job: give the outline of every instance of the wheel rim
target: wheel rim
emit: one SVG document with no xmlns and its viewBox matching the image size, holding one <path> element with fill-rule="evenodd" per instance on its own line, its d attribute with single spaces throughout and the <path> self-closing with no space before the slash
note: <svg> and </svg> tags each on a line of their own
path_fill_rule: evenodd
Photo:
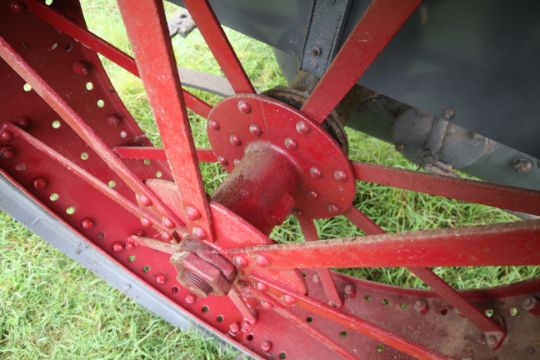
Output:
<svg viewBox="0 0 540 360">
<path fill-rule="evenodd" d="M 11 122 L 2 124 L 2 170 L 85 236 L 89 246 L 96 246 L 108 252 L 127 268 L 214 328 L 265 357 L 329 357 L 337 353 L 344 357 L 377 353 L 382 357 L 402 356 L 401 352 L 418 357 L 471 356 L 477 358 L 521 352 L 527 355 L 538 346 L 531 334 L 539 327 L 534 295 L 538 293 L 538 280 L 494 290 L 454 293 L 428 270 L 415 268 L 423 261 L 417 258 L 410 264 L 417 275 L 433 287 L 442 299 L 431 293 L 382 286 L 322 270 L 304 270 L 308 297 L 292 291 L 276 281 L 288 275 L 292 285 L 294 275 L 265 273 L 250 252 L 248 267 L 239 270 L 247 275 L 250 286 L 237 286 L 236 298 L 218 297 L 196 298 L 175 281 L 176 271 L 169 263 L 169 255 L 145 247 L 143 243 L 128 239 L 129 235 L 144 237 L 161 236 L 164 241 L 189 233 L 211 241 L 232 233 L 221 224 L 236 225 L 235 233 L 248 234 L 259 242 L 229 244 L 231 248 L 271 243 L 267 238 L 222 207 L 206 202 L 183 102 L 200 114 L 208 116 L 211 107 L 189 95 L 183 98 L 176 95 L 179 84 L 172 76 L 167 84 L 169 93 L 154 94 L 153 107 L 166 109 L 171 118 L 185 119 L 174 124 L 158 118 L 163 135 L 184 134 L 184 143 L 191 143 L 184 158 L 174 149 L 176 138 L 163 139 L 172 176 L 166 162 L 154 161 L 147 165 L 136 157 L 164 159 L 164 151 L 135 148 L 152 146 L 114 93 L 95 52 L 76 43 L 71 36 L 81 39 L 47 8 L 33 1 L 22 2 L 4 2 L 11 10 L 3 13 L 1 55 L 4 60 L 2 73 L 14 74 L 12 68 L 36 91 L 30 91 L 19 77 L 12 76 L 8 85 L 2 88 L 4 97 L 15 94 L 15 100 L 3 113 Z M 353 166 L 358 180 L 405 188 L 539 214 L 539 193 L 439 178 L 355 162 Z M 321 123 L 384 45 L 386 40 L 368 49 L 372 57 L 352 66 L 350 56 L 359 48 L 347 47 L 301 109 L 314 124 Z M 252 87 L 207 3 L 185 1 L 236 93 L 254 93 Z M 154 50 L 147 49 L 135 22 L 127 20 L 128 33 L 137 47 L 135 51 L 147 91 L 159 88 L 155 76 L 144 67 L 154 60 L 147 54 L 163 54 L 165 63 L 171 50 L 166 41 L 153 44 Z M 538 224 L 532 223 L 504 234 L 520 239 L 527 235 L 533 240 L 521 244 L 531 248 L 527 260 L 516 260 L 516 254 L 525 255 L 523 251 L 512 252 L 505 258 L 487 254 L 484 261 L 514 261 L 518 264 L 538 264 Z M 155 178 L 158 171 L 166 181 L 175 178 L 177 190 L 194 196 L 176 201 L 182 210 L 140 180 Z M 155 22 L 155 37 L 162 36 L 162 9 L 156 4 L 136 6 L 120 2 L 125 19 L 137 19 L 143 13 Z M 416 2 L 406 3 L 381 29 L 373 27 L 368 15 L 362 25 L 391 36 L 416 6 Z M 367 234 L 377 234 L 383 231 L 355 208 L 341 211 Z M 78 5 L 67 2 L 53 5 L 54 10 L 82 24 L 83 20 Z M 310 218 L 299 216 L 306 240 L 316 240 L 318 236 Z M 118 54 L 108 53 L 125 67 L 138 74 L 133 61 Z M 282 260 L 260 248 L 259 256 L 270 258 L 271 268 Z M 374 2 L 370 15 L 387 12 L 383 2 Z M 499 316 L 495 322 L 476 309 L 493 309 Z M 460 336 L 447 347 L 441 345 L 440 340 L 458 332 Z M 247 256 L 246 250 L 231 250 L 223 253 L 233 261 L 235 255 Z M 254 324 L 244 324 L 252 306 L 258 313 Z M 368 43 L 363 27 L 354 33 L 359 43 Z M 214 160 L 215 154 L 201 150 L 197 160 Z M 320 100 L 334 90 L 337 78 L 344 82 L 330 99 Z M 345 304 L 338 309 L 325 305 L 331 298 Z M 54 23 L 66 32 L 60 35 L 46 22 Z M 39 42 L 29 42 L 35 32 L 40 34 Z M 116 152 L 125 159 L 121 162 L 111 150 L 120 147 Z M 66 100 L 66 94 L 79 94 L 78 98 Z M 344 71 L 341 63 L 350 66 L 352 72 Z M 123 214 L 117 218 L 108 220 L 109 214 Z M 90 129 L 77 128 L 77 124 L 88 124 Z M 513 316 L 514 309 L 521 309 L 520 316 Z M 466 259 L 458 266 L 478 260 Z M 149 228 L 141 230 L 140 219 Z M 423 334 L 410 337 L 413 330 Z M 510 339 L 496 349 L 506 336 Z M 183 166 L 191 158 L 191 168 Z M 160 103 L 171 98 L 178 102 Z M 170 76 L 175 72 L 163 66 Z M 69 128 L 69 123 L 84 141 Z M 51 106 L 63 117 L 62 122 Z M 106 155 L 109 163 L 100 160 Z"/>
</svg>

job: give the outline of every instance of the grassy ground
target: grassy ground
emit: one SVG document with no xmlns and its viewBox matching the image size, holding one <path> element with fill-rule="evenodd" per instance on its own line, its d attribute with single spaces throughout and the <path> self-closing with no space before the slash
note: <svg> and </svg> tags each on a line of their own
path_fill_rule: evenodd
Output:
<svg viewBox="0 0 540 360">
<path fill-rule="evenodd" d="M 29 232 L 6 215 L 0 213 L 0 271 L 2 278 L 0 285 L 0 358 L 20 359 L 51 358 L 115 358 L 129 359 L 152 358 L 212 359 L 229 358 L 230 354 L 219 350 L 213 341 L 192 333 L 183 333 L 145 311 Z M 515 220 L 511 215 L 491 208 L 364 184 L 358 191 L 357 198 L 358 206 L 388 231 L 394 232 Z M 257 88 L 264 89 L 285 84 L 269 48 L 229 30 L 228 34 L 247 71 Z M 435 269 L 439 274 L 459 289 L 498 285 L 538 275 L 538 268 L 515 268 L 490 267 L 481 269 Z M 142 87 L 138 79 L 104 60 L 105 65 L 117 90 L 134 116 L 156 144 L 160 143 Z M 131 52 L 114 3 L 106 0 L 83 0 L 83 6 L 88 15 L 88 23 L 93 30 L 126 51 Z M 414 168 L 388 145 L 357 132 L 349 132 L 351 143 L 351 158 L 406 168 Z M 219 68 L 206 48 L 199 33 L 194 31 L 187 40 L 176 38 L 173 43 L 180 65 L 220 74 Z M 422 285 L 404 269 L 373 269 L 369 270 L 344 270 L 355 275 L 397 285 L 418 287 Z M 318 222 L 321 238 L 352 236 L 360 233 L 342 217 Z M 301 240 L 295 221 L 291 218 L 271 235 L 279 241 L 297 241 Z M 216 165 L 203 165 L 203 174 L 210 194 L 224 177 L 223 172 Z M 203 120 L 192 115 L 192 124 L 198 145 L 207 145 Z M 211 103 L 219 100 L 215 97 L 197 93 Z"/>
</svg>

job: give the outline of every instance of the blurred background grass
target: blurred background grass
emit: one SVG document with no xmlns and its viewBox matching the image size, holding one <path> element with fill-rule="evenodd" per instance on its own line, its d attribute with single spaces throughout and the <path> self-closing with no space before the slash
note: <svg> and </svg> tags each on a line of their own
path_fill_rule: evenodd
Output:
<svg viewBox="0 0 540 360">
<path fill-rule="evenodd" d="M 214 340 L 205 338 L 195 333 L 181 332 L 146 311 L 25 229 L 5 214 L 0 213 L 0 271 L 2 278 L 0 285 L 0 358 L 29 359 L 48 357 L 57 359 L 72 358 L 134 359 L 147 358 L 219 359 L 233 358 L 233 352 L 219 348 Z M 395 232 L 489 223 L 516 220 L 513 216 L 497 209 L 367 184 L 360 184 L 356 197 L 356 205 L 387 231 Z M 269 47 L 228 29 L 227 34 L 255 87 L 260 90 L 287 85 Z M 539 275 L 539 267 L 486 267 L 481 269 L 467 268 L 434 269 L 438 274 L 459 289 L 475 288 L 505 284 Z M 101 59 L 115 87 L 134 117 L 156 145 L 161 143 L 140 80 L 105 59 Z M 82 0 L 89 28 L 129 54 L 131 50 L 115 2 L 106 0 Z M 389 145 L 355 131 L 348 130 L 351 147 L 350 155 L 353 159 L 411 169 L 416 167 L 404 159 Z M 222 74 L 197 29 L 186 39 L 175 37 L 173 43 L 178 65 L 217 74 Z M 341 271 L 364 278 L 400 286 L 423 287 L 421 283 L 404 269 L 346 269 Z M 343 217 L 318 222 L 320 235 L 323 239 L 361 235 L 359 231 Z M 278 241 L 302 241 L 295 219 L 290 218 L 271 234 Z M 218 165 L 204 163 L 202 170 L 208 192 L 212 192 L 223 179 L 225 175 Z M 204 129 L 205 120 L 191 113 L 191 121 L 196 144 L 200 146 L 209 146 Z M 219 101 L 218 97 L 194 90 L 198 96 L 211 103 Z M 169 15 L 175 11 L 174 5 L 166 5 Z"/>
</svg>

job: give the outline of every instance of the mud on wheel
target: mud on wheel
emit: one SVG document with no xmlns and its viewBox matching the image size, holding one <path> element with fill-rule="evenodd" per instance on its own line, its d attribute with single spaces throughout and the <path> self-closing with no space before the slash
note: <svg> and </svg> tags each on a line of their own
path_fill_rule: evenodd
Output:
<svg viewBox="0 0 540 360">
<path fill-rule="evenodd" d="M 0 98 L 11 100 L 3 103 L 0 130 L 1 207 L 22 220 L 69 255 L 97 272 L 119 288 L 129 284 L 128 293 L 173 324 L 196 323 L 251 356 L 278 359 L 381 358 L 477 359 L 533 358 L 540 349 L 539 280 L 482 290 L 458 292 L 432 271 L 435 266 L 540 265 L 540 222 L 536 220 L 388 235 L 371 219 L 355 207 L 355 196 L 368 182 L 540 216 L 540 192 L 353 161 L 348 158 L 345 140 L 334 110 L 418 5 L 419 1 L 372 1 L 313 90 L 291 103 L 274 92 L 257 94 L 207 0 L 183 1 L 234 91 L 213 107 L 182 88 L 171 47 L 162 2 L 118 0 L 134 55 L 134 59 L 88 31 L 78 1 L 72 1 L 4 0 L 0 2 Z M 100 63 L 98 53 L 142 79 L 164 147 L 154 147 L 121 102 Z M 429 291 L 393 287 L 343 275 L 332 268 L 405 267 L 429 287 Z M 367 236 L 320 241 L 314 220 L 344 216 Z M 280 244 L 268 235 L 291 214 L 298 219 L 305 243 Z M 205 191 L 198 163 L 218 162 L 229 175 L 210 197 Z M 207 119 L 208 149 L 194 147 L 187 109 Z M 31 223 L 24 213 L 42 218 L 42 223 Z"/>
</svg>

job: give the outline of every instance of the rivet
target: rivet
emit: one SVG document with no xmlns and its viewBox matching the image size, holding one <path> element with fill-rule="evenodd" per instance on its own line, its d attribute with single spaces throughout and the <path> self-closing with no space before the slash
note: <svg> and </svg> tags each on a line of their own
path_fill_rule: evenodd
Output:
<svg viewBox="0 0 540 360">
<path fill-rule="evenodd" d="M 127 240 L 125 245 L 126 249 L 131 250 L 135 248 L 136 246 L 135 242 L 131 239 L 129 237 L 128 240 Z"/>
<path fill-rule="evenodd" d="M 234 159 L 233 162 L 234 165 L 236 166 L 240 164 L 240 160 L 238 159 Z"/>
<path fill-rule="evenodd" d="M 524 309 L 529 311 L 530 310 L 534 309 L 538 301 L 535 297 L 531 296 L 529 296 L 524 300 L 522 304 Z"/>
<path fill-rule="evenodd" d="M 262 291 L 262 292 L 267 290 L 267 285 L 263 283 L 259 282 L 257 282 L 256 285 L 256 289 L 260 291 Z"/>
<path fill-rule="evenodd" d="M 147 196 L 143 194 L 140 194 L 138 197 L 139 201 L 143 206 L 148 207 L 152 205 L 152 200 Z"/>
<path fill-rule="evenodd" d="M 163 274 L 158 274 L 156 277 L 156 283 L 161 284 L 159 285 L 164 285 L 166 282 L 166 276 Z"/>
<path fill-rule="evenodd" d="M 12 148 L 8 148 L 6 147 L 1 149 L 0 150 L 0 158 L 8 160 L 13 158 L 15 154 L 14 150 Z"/>
<path fill-rule="evenodd" d="M 317 199 L 319 195 L 316 191 L 312 190 L 308 191 L 308 197 L 312 199 Z"/>
<path fill-rule="evenodd" d="M 320 283 L 320 278 L 318 274 L 313 274 L 312 279 L 313 282 L 316 283 Z"/>
<path fill-rule="evenodd" d="M 115 127 L 119 126 L 122 120 L 120 116 L 118 115 L 109 115 L 106 119 L 107 122 L 110 126 Z"/>
<path fill-rule="evenodd" d="M 86 229 L 90 229 L 90 228 L 94 227 L 94 222 L 93 220 L 89 218 L 86 218 L 82 220 L 81 224 L 82 228 Z"/>
<path fill-rule="evenodd" d="M 161 239 L 165 241 L 169 241 L 173 239 L 172 235 L 168 232 L 167 231 L 163 231 L 162 233 L 161 231 Z"/>
<path fill-rule="evenodd" d="M 47 180 L 41 177 L 34 179 L 32 183 L 32 184 L 34 188 L 39 190 L 44 189 L 47 185 L 48 184 Z"/>
<path fill-rule="evenodd" d="M 296 131 L 300 134 L 306 135 L 307 134 L 310 132 L 310 126 L 303 121 L 300 121 L 296 123 Z"/>
<path fill-rule="evenodd" d="M 242 268 L 248 265 L 248 262 L 244 257 L 240 256 L 234 256 L 233 259 L 233 263 L 238 267 Z"/>
<path fill-rule="evenodd" d="M 229 139 L 231 144 L 236 146 L 240 146 L 242 143 L 242 142 L 239 137 L 233 134 L 234 135 L 230 135 Z"/>
<path fill-rule="evenodd" d="M 262 132 L 261 128 L 255 124 L 251 124 L 249 128 L 250 133 L 254 136 L 258 137 L 261 136 Z"/>
<path fill-rule="evenodd" d="M 337 213 L 339 211 L 339 207 L 337 205 L 333 204 L 329 204 L 327 207 L 328 212 L 332 214 Z"/>
<path fill-rule="evenodd" d="M 291 306 L 289 305 L 294 305 L 296 302 L 296 300 L 290 295 L 286 294 L 282 296 L 282 299 L 285 304 Z"/>
<path fill-rule="evenodd" d="M 312 178 L 322 178 L 322 173 L 318 168 L 314 167 L 313 167 L 309 169 L 309 173 Z"/>
<path fill-rule="evenodd" d="M 222 165 L 222 166 L 226 166 L 228 165 L 228 161 L 223 157 L 222 156 L 218 156 L 217 159 L 218 163 Z"/>
<path fill-rule="evenodd" d="M 263 309 L 268 310 L 272 309 L 273 305 L 269 302 L 264 300 L 261 300 L 260 304 Z"/>
<path fill-rule="evenodd" d="M 0 140 L 4 142 L 9 142 L 13 138 L 13 134 L 9 131 L 6 130 L 0 133 Z"/>
<path fill-rule="evenodd" d="M 427 303 L 423 300 L 416 300 L 414 304 L 414 308 L 419 314 L 423 315 L 427 313 L 429 309 L 429 307 Z"/>
<path fill-rule="evenodd" d="M 292 214 L 296 216 L 301 216 L 302 214 L 302 210 L 297 208 L 293 208 L 291 211 Z"/>
<path fill-rule="evenodd" d="M 254 325 L 255 324 L 247 320 L 243 320 L 241 326 L 241 331 L 245 333 L 250 332 L 253 327 Z"/>
<path fill-rule="evenodd" d="M 298 148 L 298 146 L 297 142 L 290 138 L 286 138 L 284 142 L 285 147 L 290 150 L 294 150 Z"/>
<path fill-rule="evenodd" d="M 488 335 L 486 338 L 486 340 L 488 347 L 493 348 L 495 348 L 497 346 L 498 342 L 498 338 L 494 335 Z"/>
<path fill-rule="evenodd" d="M 348 178 L 345 172 L 341 170 L 336 170 L 334 173 L 334 178 L 339 181 L 346 181 Z"/>
<path fill-rule="evenodd" d="M 231 336 L 235 336 L 239 334 L 240 330 L 240 324 L 237 322 L 232 322 L 229 326 L 229 333 Z"/>
<path fill-rule="evenodd" d="M 220 130 L 220 125 L 216 120 L 210 119 L 208 122 L 208 128 L 209 128 L 216 131 L 219 130 Z"/>
<path fill-rule="evenodd" d="M 14 13 L 20 13 L 25 10 L 26 10 L 26 5 L 20 1 L 13 1 L 10 6 L 11 11 Z"/>
<path fill-rule="evenodd" d="M 175 225 L 173 221 L 167 217 L 163 217 L 162 220 L 162 224 L 165 228 L 170 229 L 176 228 L 175 227 Z"/>
<path fill-rule="evenodd" d="M 311 50 L 311 55 L 316 57 L 320 55 L 321 53 L 322 52 L 320 47 L 313 47 Z"/>
<path fill-rule="evenodd" d="M 270 341 L 266 340 L 261 343 L 261 350 L 265 352 L 266 352 L 270 351 L 272 347 L 272 343 Z"/>
<path fill-rule="evenodd" d="M 258 265 L 262 267 L 268 266 L 270 263 L 270 261 L 264 256 L 259 254 L 255 256 L 255 261 L 257 264 Z"/>
<path fill-rule="evenodd" d="M 117 253 L 123 250 L 124 249 L 124 245 L 120 242 L 115 242 L 114 244 L 113 242 L 112 248 L 113 252 Z"/>
<path fill-rule="evenodd" d="M 31 122 L 30 118 L 24 116 L 19 118 L 15 121 L 16 125 L 25 130 L 29 128 L 31 123 Z"/>
<path fill-rule="evenodd" d="M 352 298 L 355 296 L 356 292 L 354 285 L 348 284 L 344 286 L 344 293 L 348 298 Z"/>
<path fill-rule="evenodd" d="M 196 302 L 197 298 L 192 294 L 187 294 L 185 298 L 185 302 L 188 304 L 194 304 Z"/>
<path fill-rule="evenodd" d="M 242 100 L 238 102 L 238 109 L 242 112 L 248 114 L 246 113 L 251 113 L 251 106 L 247 103 L 244 101 Z"/>
<path fill-rule="evenodd" d="M 80 75 L 87 75 L 89 72 L 89 68 L 87 64 L 83 62 L 79 61 L 73 63 L 72 68 L 73 72 Z"/>
<path fill-rule="evenodd" d="M 190 206 L 187 206 L 186 209 L 186 214 L 189 220 L 196 220 L 200 218 L 201 216 L 200 212 L 194 207 Z"/>
<path fill-rule="evenodd" d="M 146 228 L 151 227 L 152 223 L 148 218 L 143 217 L 143 219 L 142 217 L 140 221 L 142 225 L 142 226 Z"/>
<path fill-rule="evenodd" d="M 206 238 L 206 234 L 205 230 L 199 227 L 193 227 L 192 230 L 192 235 L 194 235 L 198 240 L 202 240 Z"/>
</svg>

